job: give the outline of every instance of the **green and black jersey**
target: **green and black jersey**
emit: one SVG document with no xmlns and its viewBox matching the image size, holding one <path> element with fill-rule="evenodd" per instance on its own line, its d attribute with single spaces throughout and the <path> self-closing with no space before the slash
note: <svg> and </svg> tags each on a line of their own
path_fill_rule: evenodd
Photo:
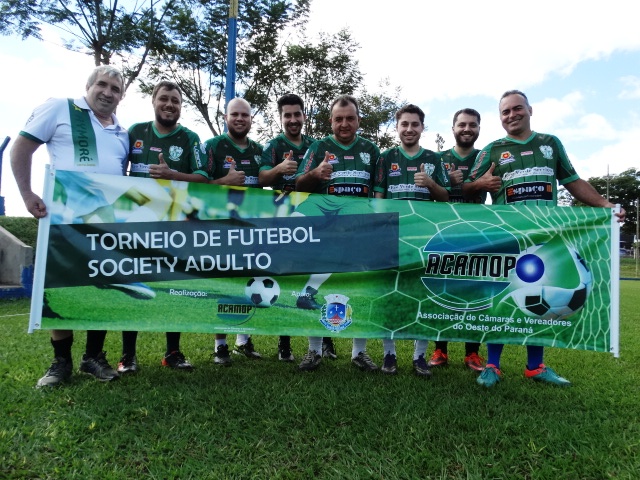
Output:
<svg viewBox="0 0 640 480">
<path fill-rule="evenodd" d="M 288 157 L 290 152 L 293 152 L 293 159 L 300 165 L 308 148 L 315 141 L 310 137 L 302 134 L 302 142 L 299 146 L 293 143 L 282 133 L 265 144 L 262 154 L 262 162 L 260 167 L 260 171 L 273 169 L 275 167 Z M 273 189 L 284 191 L 293 191 L 295 188 L 295 180 L 296 174 L 283 176 L 280 181 L 273 185 L 271 185 Z"/>
<path fill-rule="evenodd" d="M 490 167 L 493 162 L 496 166 L 492 175 L 502 177 L 502 186 L 498 192 L 491 194 L 494 204 L 527 204 L 553 206 L 557 205 L 557 183 L 563 185 L 579 179 L 559 139 L 552 135 L 533 132 L 527 140 L 521 141 L 506 137 L 491 143 L 480 152 L 466 181 L 473 181 L 482 176 Z"/>
<path fill-rule="evenodd" d="M 234 160 L 235 162 L 235 169 L 245 173 L 245 186 L 250 187 L 259 188 L 258 175 L 262 160 L 262 152 L 263 148 L 259 143 L 247 138 L 248 144 L 247 148 L 241 148 L 233 142 L 226 133 L 205 141 L 205 151 L 207 156 L 206 169 L 210 177 L 215 180 L 226 176 Z"/>
<path fill-rule="evenodd" d="M 149 166 L 159 164 L 158 156 L 162 152 L 165 161 L 170 168 L 179 172 L 188 174 L 195 173 L 207 177 L 207 173 L 204 169 L 205 156 L 203 147 L 197 134 L 187 128 L 180 125 L 172 132 L 168 134 L 160 134 L 156 129 L 153 121 L 135 124 L 129 128 L 130 150 L 129 157 L 130 169 L 130 176 L 141 177 L 149 177 Z"/>
<path fill-rule="evenodd" d="M 330 135 L 311 144 L 298 170 L 296 177 L 306 173 L 315 168 L 325 159 L 325 151 L 330 153 L 329 163 L 333 166 L 333 172 L 329 181 L 320 183 L 314 193 L 347 196 L 370 197 L 376 162 L 380 154 L 378 147 L 368 140 L 358 136 L 350 145 L 346 146 L 339 143 Z"/>
<path fill-rule="evenodd" d="M 430 189 L 426 187 L 420 187 L 415 184 L 414 179 L 415 174 L 421 171 L 421 166 L 425 165 L 425 172 L 439 185 L 449 190 L 450 186 L 448 175 L 440 158 L 435 152 L 421 148 L 415 156 L 409 156 L 399 145 L 382 153 L 377 163 L 374 191 L 384 194 L 385 199 L 432 200 Z"/>
<path fill-rule="evenodd" d="M 475 149 L 467 156 L 463 158 L 453 148 L 439 153 L 441 159 L 447 172 L 451 171 L 460 170 L 463 175 L 462 181 L 464 182 L 468 176 L 479 152 L 479 150 Z M 454 203 L 460 203 L 464 202 L 462 195 L 462 184 L 451 186 L 449 197 L 449 202 Z"/>
</svg>

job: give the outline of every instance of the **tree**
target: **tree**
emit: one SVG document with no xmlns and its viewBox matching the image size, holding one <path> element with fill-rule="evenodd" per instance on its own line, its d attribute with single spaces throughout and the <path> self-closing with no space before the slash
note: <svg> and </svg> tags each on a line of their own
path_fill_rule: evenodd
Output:
<svg viewBox="0 0 640 480">
<path fill-rule="evenodd" d="M 149 62 L 149 82 L 143 82 L 142 90 L 148 93 L 157 80 L 172 79 L 182 88 L 186 103 L 195 108 L 214 135 L 221 133 L 223 126 L 223 116 L 225 82 L 228 42 L 227 33 L 229 5 L 228 0 L 180 0 L 167 23 L 172 42 L 165 46 L 164 54 L 160 55 L 155 52 Z M 309 11 L 310 0 L 281 1 L 256 0 L 240 2 L 237 23 L 237 52 L 236 75 L 238 93 L 250 102 L 256 114 L 264 112 L 273 95 L 273 86 L 285 73 L 284 59 L 280 46 L 283 42 L 282 36 L 287 29 L 304 25 Z"/>
<path fill-rule="evenodd" d="M 631 168 L 619 174 L 601 177 L 592 177 L 587 180 L 602 196 L 607 197 L 607 192 L 611 203 L 621 205 L 627 213 L 627 217 L 621 231 L 627 234 L 634 234 L 636 230 L 636 224 L 637 220 L 631 212 L 635 212 L 635 202 L 640 194 L 640 170 Z M 571 206 L 585 206 L 583 204 L 572 197 L 566 190 L 562 190 L 559 194 L 559 204 Z"/>
<path fill-rule="evenodd" d="M 42 40 L 41 31 L 42 25 L 50 25 L 62 31 L 66 49 L 82 52 L 92 55 L 96 66 L 103 64 L 116 64 L 123 72 L 126 89 L 138 77 L 147 60 L 150 51 L 161 52 L 168 42 L 163 27 L 163 21 L 166 15 L 171 12 L 175 0 L 148 0 L 148 3 L 129 2 L 130 8 L 120 5 L 117 0 L 106 2 L 99 0 L 90 1 L 82 0 L 0 0 L 0 34 L 5 35 L 19 34 L 23 39 L 31 37 Z"/>
</svg>

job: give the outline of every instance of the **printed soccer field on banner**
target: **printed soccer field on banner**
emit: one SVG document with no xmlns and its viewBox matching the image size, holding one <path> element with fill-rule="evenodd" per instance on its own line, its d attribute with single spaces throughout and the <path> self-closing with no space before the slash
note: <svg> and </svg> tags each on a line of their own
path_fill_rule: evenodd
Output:
<svg viewBox="0 0 640 480">
<path fill-rule="evenodd" d="M 364 199 L 293 193 L 287 196 L 274 191 L 58 171 L 51 175 L 48 222 L 41 224 L 46 240 L 39 238 L 36 267 L 36 283 L 43 286 L 33 304 L 30 328 L 248 333 L 275 335 L 413 339 L 417 338 L 540 345 L 603 351 L 611 351 L 612 312 L 611 250 L 611 209 L 494 206 Z"/>
</svg>

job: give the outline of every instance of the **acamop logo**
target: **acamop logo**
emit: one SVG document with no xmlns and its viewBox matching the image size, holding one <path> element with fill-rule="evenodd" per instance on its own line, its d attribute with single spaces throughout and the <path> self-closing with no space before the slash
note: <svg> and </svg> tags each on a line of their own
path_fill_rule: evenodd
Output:
<svg viewBox="0 0 640 480">
<path fill-rule="evenodd" d="M 527 315 L 547 319 L 565 318 L 583 307 L 591 290 L 592 276 L 584 260 L 575 249 L 567 246 L 560 237 L 554 237 L 545 244 L 535 245 L 522 251 L 515 236 L 502 228 L 483 222 L 462 222 L 443 229 L 430 239 L 423 249 L 426 265 L 422 282 L 429 292 L 429 297 L 434 303 L 455 311 L 476 311 L 490 308 L 499 296 L 499 302 L 511 301 L 517 308 Z"/>
</svg>

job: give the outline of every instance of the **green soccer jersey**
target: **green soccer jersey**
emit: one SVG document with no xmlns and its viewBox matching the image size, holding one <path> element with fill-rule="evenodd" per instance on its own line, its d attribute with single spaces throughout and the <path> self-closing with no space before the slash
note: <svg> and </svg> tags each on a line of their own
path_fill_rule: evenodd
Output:
<svg viewBox="0 0 640 480">
<path fill-rule="evenodd" d="M 506 137 L 490 144 L 480 152 L 466 181 L 473 181 L 482 176 L 490 167 L 493 162 L 496 167 L 492 175 L 502 177 L 502 186 L 498 192 L 491 193 L 493 204 L 527 204 L 553 206 L 557 205 L 557 183 L 563 185 L 579 179 L 559 139 L 552 135 L 533 132 L 527 140 L 521 141 Z"/>
<path fill-rule="evenodd" d="M 425 172 L 439 185 L 449 190 L 450 186 L 448 175 L 440 158 L 435 152 L 421 148 L 415 156 L 409 156 L 399 145 L 383 152 L 377 163 L 374 192 L 384 193 L 384 198 L 389 199 L 428 200 L 432 199 L 430 190 L 426 187 L 419 187 L 414 182 L 414 175 L 421 171 L 421 166 L 425 164 Z"/>
<path fill-rule="evenodd" d="M 181 173 L 194 173 L 207 177 L 207 173 L 204 169 L 204 163 L 205 157 L 203 147 L 197 134 L 180 125 L 172 132 L 164 135 L 159 133 L 152 122 L 134 124 L 129 130 L 130 146 L 129 158 L 130 166 L 130 176 L 141 177 L 149 177 L 149 166 L 159 164 L 158 156 L 162 152 L 165 161 L 170 168 Z"/>
<path fill-rule="evenodd" d="M 358 136 L 350 145 L 345 146 L 335 141 L 334 136 L 330 135 L 311 144 L 300 165 L 296 177 L 304 174 L 317 167 L 325 159 L 325 151 L 330 153 L 329 163 L 334 167 L 329 181 L 320 183 L 314 193 L 328 194 L 333 195 L 367 197 L 371 196 L 371 188 L 375 170 L 375 165 L 380 153 L 378 147 L 368 140 Z"/>
<path fill-rule="evenodd" d="M 447 172 L 456 170 L 460 170 L 463 175 L 462 181 L 464 182 L 468 176 L 476 158 L 480 150 L 475 149 L 467 156 L 463 158 L 453 148 L 439 153 L 445 168 Z M 462 195 L 462 184 L 451 186 L 449 197 L 449 202 L 454 203 L 460 203 L 464 202 Z"/>
<path fill-rule="evenodd" d="M 264 147 L 262 154 L 262 163 L 259 171 L 272 169 L 282 162 L 288 156 L 291 151 L 293 152 L 293 159 L 300 165 L 308 148 L 315 141 L 310 137 L 302 134 L 302 143 L 299 145 L 294 144 L 282 133 L 268 142 Z M 272 186 L 274 189 L 284 191 L 294 191 L 296 174 L 283 176 L 280 181 Z"/>
<path fill-rule="evenodd" d="M 233 142 L 226 133 L 205 141 L 205 149 L 207 157 L 206 169 L 212 179 L 219 179 L 227 175 L 233 161 L 235 161 L 235 169 L 245 173 L 245 181 L 244 185 L 248 187 L 259 188 L 258 175 L 262 160 L 262 152 L 263 148 L 259 143 L 247 138 L 248 144 L 247 148 L 241 148 Z"/>
</svg>

